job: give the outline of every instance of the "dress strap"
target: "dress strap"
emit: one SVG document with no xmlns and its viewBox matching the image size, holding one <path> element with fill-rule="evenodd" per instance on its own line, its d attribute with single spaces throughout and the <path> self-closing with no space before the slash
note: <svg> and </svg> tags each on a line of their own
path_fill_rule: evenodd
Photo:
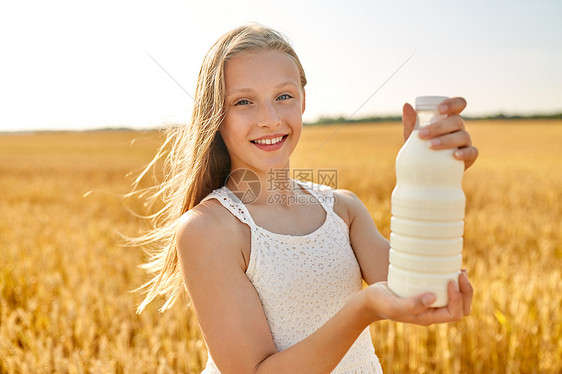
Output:
<svg viewBox="0 0 562 374">
<path fill-rule="evenodd" d="M 237 218 L 243 223 L 249 225 L 252 229 L 256 227 L 256 225 L 252 218 L 250 213 L 247 208 L 239 198 L 231 191 L 226 186 L 222 186 L 222 187 L 215 190 L 200 201 L 202 202 L 213 198 L 217 200 L 228 210 Z"/>
<path fill-rule="evenodd" d="M 258 227 L 257 226 L 245 204 L 229 189 L 225 185 L 220 188 L 216 189 L 200 201 L 203 202 L 212 198 L 216 199 L 228 210 L 243 223 L 247 224 L 252 228 Z M 328 212 L 333 212 L 334 199 L 333 190 L 331 187 L 325 185 L 308 182 L 304 182 L 299 180 L 293 180 L 303 188 L 307 190 L 324 208 Z"/>
</svg>

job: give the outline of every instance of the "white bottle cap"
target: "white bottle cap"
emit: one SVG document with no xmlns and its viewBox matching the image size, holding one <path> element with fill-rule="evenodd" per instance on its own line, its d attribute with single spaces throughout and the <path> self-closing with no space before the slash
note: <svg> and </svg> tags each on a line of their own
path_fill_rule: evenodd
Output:
<svg viewBox="0 0 562 374">
<path fill-rule="evenodd" d="M 439 104 L 445 100 L 449 99 L 449 97 L 441 96 L 418 96 L 415 100 L 415 109 L 418 110 L 431 110 L 436 109 L 436 108 Z"/>
</svg>

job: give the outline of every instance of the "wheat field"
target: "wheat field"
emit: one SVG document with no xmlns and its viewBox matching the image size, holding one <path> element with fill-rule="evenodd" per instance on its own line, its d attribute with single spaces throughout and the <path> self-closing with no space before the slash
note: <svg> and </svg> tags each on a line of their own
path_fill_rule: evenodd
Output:
<svg viewBox="0 0 562 374">
<path fill-rule="evenodd" d="M 129 292 L 148 278 L 137 266 L 145 260 L 143 251 L 125 246 L 119 234 L 135 235 L 147 225 L 129 211 L 143 212 L 142 201 L 121 198 L 130 190 L 130 171 L 139 171 L 151 158 L 162 139 L 157 132 L 111 131 L 0 135 L 0 373 L 199 373 L 207 357 L 197 322 L 185 297 L 164 314 L 157 311 L 163 300 L 156 301 L 141 315 L 134 314 L 142 295 Z M 461 322 L 423 327 L 384 321 L 371 324 L 373 344 L 386 373 L 558 373 L 562 372 L 562 171 L 559 164 L 562 157 L 562 121 L 480 121 L 467 124 L 481 157 L 465 174 L 463 187 L 467 196 L 463 261 L 475 290 L 472 314 Z M 394 124 L 358 125 L 306 127 L 291 163 L 292 168 L 337 169 L 337 187 L 350 189 L 364 201 L 383 236 L 389 236 L 390 195 L 395 183 L 394 158 L 402 143 L 401 126 Z"/>
</svg>

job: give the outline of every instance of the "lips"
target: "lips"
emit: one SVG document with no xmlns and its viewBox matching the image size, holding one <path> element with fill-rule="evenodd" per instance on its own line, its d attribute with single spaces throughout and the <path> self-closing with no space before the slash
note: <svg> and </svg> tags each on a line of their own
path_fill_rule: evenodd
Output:
<svg viewBox="0 0 562 374">
<path fill-rule="evenodd" d="M 262 137 L 250 141 L 255 144 L 266 145 L 274 145 L 278 143 L 283 142 L 288 135 L 289 134 L 273 134 L 275 135 L 271 135 Z"/>
<path fill-rule="evenodd" d="M 251 143 L 261 150 L 264 151 L 275 151 L 281 148 L 289 134 L 285 135 L 282 135 L 270 137 L 264 137 L 251 141 Z"/>
</svg>

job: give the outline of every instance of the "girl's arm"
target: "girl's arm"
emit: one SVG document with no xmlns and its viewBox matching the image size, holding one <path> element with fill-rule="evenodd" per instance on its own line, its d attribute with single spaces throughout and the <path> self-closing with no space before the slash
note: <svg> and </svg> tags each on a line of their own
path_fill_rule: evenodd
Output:
<svg viewBox="0 0 562 374">
<path fill-rule="evenodd" d="M 302 341 L 280 352 L 276 348 L 259 297 L 245 273 L 244 245 L 248 244 L 249 230 L 221 207 L 217 204 L 201 204 L 181 217 L 177 233 L 177 246 L 183 277 L 210 353 L 221 373 L 326 373 L 334 369 L 359 335 L 371 322 L 384 318 L 427 324 L 460 319 L 462 315 L 456 312 L 449 314 L 428 314 L 428 306 L 434 299 L 434 295 L 426 294 L 406 299 L 395 298 L 379 284 L 363 290 L 352 297 L 339 312 L 320 328 Z M 450 288 L 450 306 L 458 306 L 461 293 Z"/>
<path fill-rule="evenodd" d="M 387 239 L 382 236 L 378 230 L 368 210 L 357 196 L 351 191 L 342 189 L 334 190 L 335 202 L 333 211 L 337 214 L 345 221 L 349 228 L 349 234 L 351 245 L 362 272 L 362 276 L 366 283 L 370 285 L 377 282 L 386 281 L 388 272 L 390 244 Z"/>
</svg>

